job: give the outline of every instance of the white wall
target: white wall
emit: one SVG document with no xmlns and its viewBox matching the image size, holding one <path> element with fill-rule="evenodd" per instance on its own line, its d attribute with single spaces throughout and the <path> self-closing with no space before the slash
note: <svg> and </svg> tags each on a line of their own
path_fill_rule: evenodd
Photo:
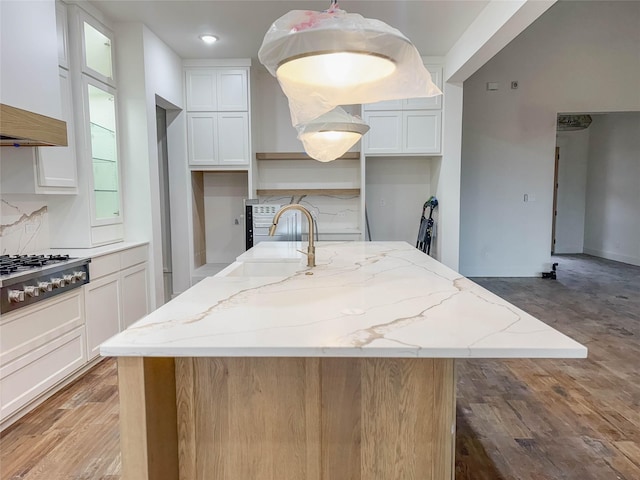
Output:
<svg viewBox="0 0 640 480">
<path fill-rule="evenodd" d="M 248 180 L 246 172 L 207 172 L 203 173 L 204 181 L 204 199 L 205 221 L 206 263 L 232 263 L 241 254 L 245 251 L 245 241 L 243 216 L 244 212 L 244 200 L 248 194 L 247 184 Z"/>
<path fill-rule="evenodd" d="M 640 111 L 640 28 L 640 2 L 595 2 L 558 2 L 533 24 L 464 83 L 464 111 L 462 140 L 460 254 L 460 272 L 470 276 L 536 276 L 550 268 L 550 255 L 556 115 L 560 112 Z M 499 82 L 499 91 L 486 91 L 486 82 Z M 518 90 L 509 89 L 512 79 L 520 81 Z M 529 202 L 523 202 L 524 194 L 528 194 Z"/>
<path fill-rule="evenodd" d="M 583 253 L 584 243 L 587 173 L 590 128 L 577 131 L 557 132 L 557 145 L 559 149 L 558 182 L 555 254 Z"/>
<path fill-rule="evenodd" d="M 377 241 L 406 241 L 414 246 L 416 242 L 423 205 L 431 195 L 431 159 L 423 157 L 366 157 L 366 204 L 372 240 Z"/>
<path fill-rule="evenodd" d="M 585 242 L 583 250 L 587 253 L 640 266 L 640 112 L 593 115 L 593 122 L 590 128 L 586 208 Z"/>
<path fill-rule="evenodd" d="M 157 102 L 179 109 L 183 102 L 181 59 L 141 23 L 121 23 L 115 25 L 119 99 L 121 128 L 121 147 L 123 171 L 123 185 L 126 239 L 133 241 L 150 241 L 150 272 L 151 308 L 154 309 L 165 301 L 163 291 L 159 180 L 155 106 Z M 178 116 L 172 119 L 173 123 L 168 129 L 169 162 L 180 162 L 181 168 L 177 168 L 176 186 L 180 184 L 180 173 L 185 183 L 182 201 L 186 213 L 186 147 L 184 137 L 184 119 Z M 173 247 L 184 253 L 191 243 L 178 237 Z M 174 215 L 175 221 L 185 220 L 188 214 Z M 186 262 L 176 262 L 174 268 L 184 267 Z M 189 270 L 184 275 L 188 286 Z M 175 286 L 181 288 L 180 280 Z"/>
</svg>

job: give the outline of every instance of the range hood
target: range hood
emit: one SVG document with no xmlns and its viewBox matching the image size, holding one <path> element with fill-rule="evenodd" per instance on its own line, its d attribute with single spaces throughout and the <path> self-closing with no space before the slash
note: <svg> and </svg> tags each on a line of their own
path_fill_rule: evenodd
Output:
<svg viewBox="0 0 640 480">
<path fill-rule="evenodd" d="M 0 104 L 0 146 L 68 146 L 67 133 L 67 125 L 64 121 L 31 112 L 4 104 Z"/>
</svg>

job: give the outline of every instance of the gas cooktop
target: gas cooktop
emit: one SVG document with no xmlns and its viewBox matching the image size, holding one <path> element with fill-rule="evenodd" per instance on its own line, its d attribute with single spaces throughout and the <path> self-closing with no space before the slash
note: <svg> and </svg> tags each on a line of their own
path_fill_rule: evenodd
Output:
<svg viewBox="0 0 640 480">
<path fill-rule="evenodd" d="M 89 282 L 89 258 L 71 258 L 67 255 L 0 255 L 0 313 L 6 313 L 32 304 L 78 287 Z"/>
</svg>

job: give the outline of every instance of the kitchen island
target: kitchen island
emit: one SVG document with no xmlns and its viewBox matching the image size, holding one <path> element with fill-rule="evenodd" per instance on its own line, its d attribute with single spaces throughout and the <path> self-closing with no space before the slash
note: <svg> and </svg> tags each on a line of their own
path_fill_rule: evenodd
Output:
<svg viewBox="0 0 640 480">
<path fill-rule="evenodd" d="M 454 477 L 455 403 L 455 358 L 585 358 L 586 348 L 403 242 L 370 242 L 318 243 L 316 268 L 307 268 L 294 243 L 260 243 L 215 277 L 209 277 L 102 345 L 101 354 L 118 357 L 121 416 L 122 467 L 125 479 L 269 479 L 288 480 L 393 479 L 448 480 Z"/>
</svg>

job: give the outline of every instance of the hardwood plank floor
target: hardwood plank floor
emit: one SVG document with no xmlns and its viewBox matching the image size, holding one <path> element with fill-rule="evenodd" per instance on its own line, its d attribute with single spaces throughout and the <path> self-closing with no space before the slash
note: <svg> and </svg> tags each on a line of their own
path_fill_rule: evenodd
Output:
<svg viewBox="0 0 640 480">
<path fill-rule="evenodd" d="M 640 480 L 640 268 L 587 256 L 558 256 L 558 280 L 488 278 L 474 280 L 589 347 L 589 358 L 585 360 L 458 360 L 456 480 Z M 120 480 L 117 385 L 115 362 L 107 359 L 0 435 L 0 480 Z"/>
<path fill-rule="evenodd" d="M 502 278 L 479 278 L 475 281 L 588 347 L 588 360 L 464 360 L 458 362 L 457 444 L 456 479 L 461 480 L 539 480 L 546 479 L 597 480 L 640 480 L 640 329 L 640 268 L 584 255 L 564 255 L 555 257 L 559 264 L 558 280 Z"/>
</svg>

